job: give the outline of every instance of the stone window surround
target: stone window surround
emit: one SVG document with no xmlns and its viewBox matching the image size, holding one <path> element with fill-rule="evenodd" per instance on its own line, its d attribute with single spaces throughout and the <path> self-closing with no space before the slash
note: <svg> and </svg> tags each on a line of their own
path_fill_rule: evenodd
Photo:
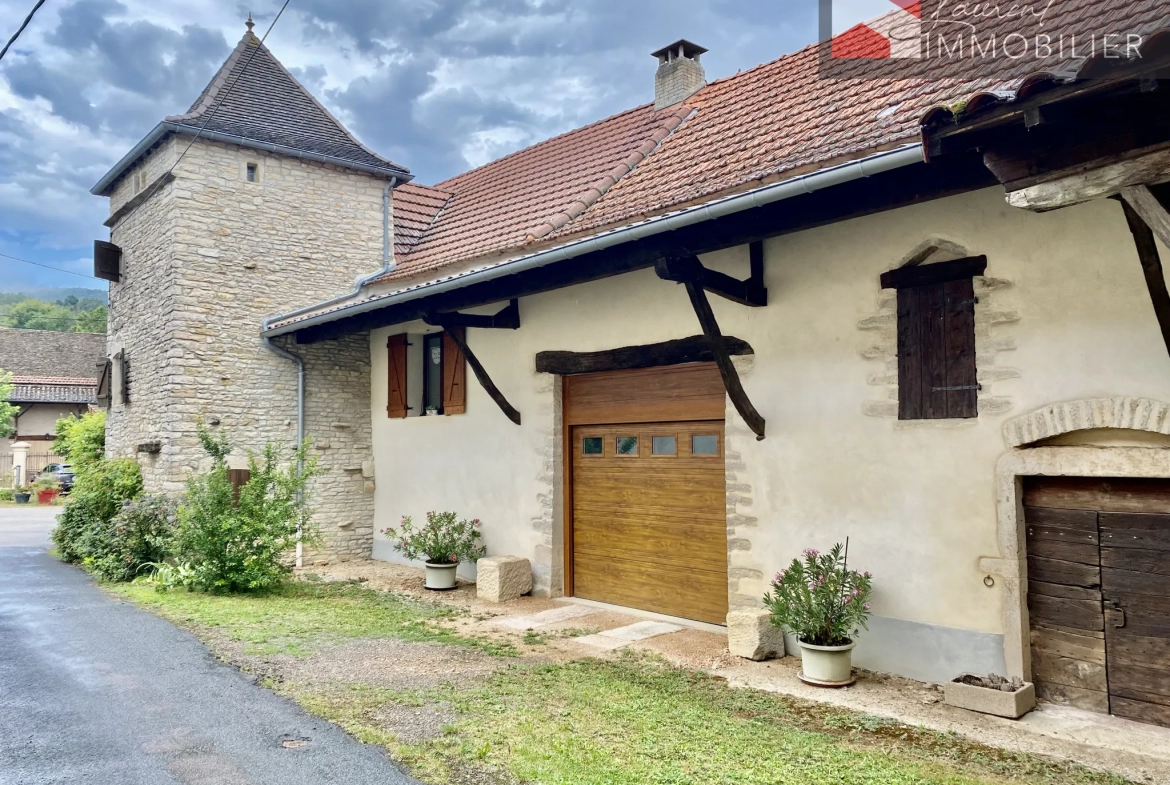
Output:
<svg viewBox="0 0 1170 785">
<path fill-rule="evenodd" d="M 996 310 L 997 292 L 1012 285 L 1009 281 L 984 275 L 974 277 L 977 382 L 982 386 L 978 393 L 978 415 L 1006 413 L 1013 405 L 1009 398 L 996 394 L 992 387 L 997 382 L 1021 377 L 1017 369 L 999 365 L 997 361 L 1001 353 L 1016 349 L 1014 339 L 1000 335 L 1000 327 L 1020 321 L 1016 311 Z M 860 321 L 857 326 L 860 331 L 876 333 L 859 351 L 864 359 L 884 363 L 883 370 L 868 376 L 868 384 L 886 391 L 885 400 L 869 400 L 862 405 L 865 416 L 895 419 L 899 428 L 932 427 L 971 427 L 978 419 L 945 420 L 898 420 L 897 294 L 895 290 L 882 290 L 879 295 L 877 313 Z M 932 237 L 921 242 L 890 269 L 961 259 L 971 255 L 967 248 L 957 243 L 938 237 Z"/>
<path fill-rule="evenodd" d="M 1004 653 L 1008 676 L 1031 680 L 1025 535 L 1022 479 L 1033 476 L 1148 478 L 1170 479 L 1170 449 L 1153 447 L 1027 446 L 1051 437 L 1076 431 L 1109 428 L 1170 434 L 1170 404 L 1148 399 L 1117 397 L 1073 401 L 1048 406 L 1008 421 L 1004 427 L 1005 441 L 1010 449 L 997 462 L 996 476 L 998 557 L 982 557 L 978 562 L 980 571 L 994 577 L 1001 587 Z"/>
</svg>

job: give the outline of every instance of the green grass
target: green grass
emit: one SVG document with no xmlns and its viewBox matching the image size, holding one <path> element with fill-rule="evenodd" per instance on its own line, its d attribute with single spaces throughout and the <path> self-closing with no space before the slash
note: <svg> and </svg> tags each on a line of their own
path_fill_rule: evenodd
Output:
<svg viewBox="0 0 1170 785">
<path fill-rule="evenodd" d="M 1041 783 L 1045 785 L 1113 785 L 1126 780 L 977 745 L 954 736 L 925 731 L 883 719 L 753 691 L 730 689 L 722 680 L 667 666 L 656 660 L 628 656 L 617 662 L 581 661 L 565 665 L 509 668 L 476 687 L 440 689 L 425 695 L 363 689 L 343 695 L 298 695 L 305 708 L 334 720 L 365 742 L 385 745 L 427 782 L 448 782 L 454 771 L 477 768 L 506 773 L 499 781 L 583 785 L 774 785 L 778 783 L 896 785 L 907 784 L 970 785 L 989 783 Z M 400 745 L 376 721 L 380 709 L 388 704 L 420 705 L 429 701 L 452 701 L 461 717 L 441 738 L 421 745 Z"/>
<path fill-rule="evenodd" d="M 105 584 L 109 591 L 150 609 L 179 624 L 220 631 L 233 641 L 243 642 L 246 654 L 273 654 L 310 655 L 322 645 L 347 639 L 394 638 L 409 641 L 425 641 L 477 647 L 496 655 L 515 656 L 515 647 L 485 639 L 460 636 L 442 624 L 460 614 L 457 610 L 442 608 L 391 593 L 373 591 L 352 583 L 315 583 L 291 582 L 271 592 L 252 594 L 216 595 L 178 590 L 160 593 L 146 580 L 128 584 Z"/>
</svg>

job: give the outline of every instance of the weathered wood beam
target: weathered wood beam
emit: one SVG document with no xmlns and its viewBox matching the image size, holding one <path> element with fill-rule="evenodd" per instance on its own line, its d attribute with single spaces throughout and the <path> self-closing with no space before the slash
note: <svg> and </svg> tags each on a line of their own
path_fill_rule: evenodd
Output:
<svg viewBox="0 0 1170 785">
<path fill-rule="evenodd" d="M 1146 185 L 1121 188 L 1120 194 L 1122 198 L 1141 218 L 1147 226 L 1166 246 L 1170 248 L 1170 213 L 1163 204 Z"/>
<path fill-rule="evenodd" d="M 480 315 L 464 314 L 456 312 L 424 315 L 423 321 L 429 325 L 443 327 L 457 327 L 491 329 L 508 329 L 515 330 L 520 328 L 520 313 L 517 299 L 512 299 L 509 305 L 493 315 Z"/>
<path fill-rule="evenodd" d="M 723 273 L 706 268 L 696 256 L 684 256 L 682 257 L 665 257 L 656 261 L 655 270 L 659 278 L 679 283 L 693 282 L 710 292 L 742 305 L 753 307 L 762 307 L 767 305 L 767 289 L 763 286 L 762 271 L 758 278 L 754 275 L 745 281 L 741 281 Z M 762 247 L 760 264 L 762 268 Z"/>
<path fill-rule="evenodd" d="M 479 382 L 492 399 L 508 418 L 517 425 L 521 425 L 521 413 L 514 408 L 496 386 L 481 363 L 472 351 L 460 331 L 451 327 L 444 327 L 444 331 L 459 348 Z"/>
<path fill-rule="evenodd" d="M 908 265 L 888 271 L 880 276 L 880 284 L 883 289 L 903 289 L 949 282 L 983 275 L 987 265 L 987 256 L 978 256 L 924 265 Z"/>
<path fill-rule="evenodd" d="M 697 362 L 712 362 L 716 358 L 705 335 L 700 335 L 655 344 L 632 346 L 603 351 L 583 353 L 567 351 L 543 351 L 536 354 L 536 372 L 568 376 L 592 373 L 655 367 Z M 737 338 L 728 336 L 722 339 L 728 355 L 750 355 L 755 353 L 748 343 Z"/>
<path fill-rule="evenodd" d="M 1170 353 L 1170 298 L 1160 257 L 1154 237 L 1154 233 L 1131 203 L 1123 197 L 1120 201 L 1133 236 L 1153 307 L 1160 326 L 1166 348 Z"/>
<path fill-rule="evenodd" d="M 752 404 L 746 393 L 730 356 L 704 289 L 693 282 L 685 282 L 685 286 L 696 314 L 722 377 L 725 388 L 736 409 L 752 431 L 757 435 L 757 440 L 762 441 L 765 437 L 765 421 Z"/>
</svg>

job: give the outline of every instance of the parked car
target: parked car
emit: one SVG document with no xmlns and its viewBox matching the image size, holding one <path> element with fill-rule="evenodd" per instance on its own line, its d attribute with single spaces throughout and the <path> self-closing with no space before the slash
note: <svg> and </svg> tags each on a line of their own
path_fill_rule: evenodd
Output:
<svg viewBox="0 0 1170 785">
<path fill-rule="evenodd" d="M 57 480 L 60 484 L 62 493 L 68 493 L 72 488 L 75 478 L 75 472 L 70 464 L 62 464 L 52 463 L 47 465 L 38 473 L 38 478 L 52 478 Z"/>
</svg>

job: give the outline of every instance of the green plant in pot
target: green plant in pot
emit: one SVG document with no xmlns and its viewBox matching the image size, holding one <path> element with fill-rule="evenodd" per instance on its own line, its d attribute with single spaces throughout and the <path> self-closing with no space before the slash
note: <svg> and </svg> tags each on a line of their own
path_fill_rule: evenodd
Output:
<svg viewBox="0 0 1170 785">
<path fill-rule="evenodd" d="M 24 486 L 16 486 L 13 491 L 13 495 L 14 501 L 18 504 L 28 504 L 31 498 L 31 494 L 28 488 Z"/>
<path fill-rule="evenodd" d="M 844 686 L 853 682 L 851 655 L 860 628 L 868 629 L 867 620 L 870 614 L 871 574 L 848 570 L 848 540 L 845 545 L 837 544 L 825 554 L 808 548 L 772 581 L 772 589 L 763 599 L 770 612 L 772 623 L 797 637 L 801 650 L 802 662 L 801 679 L 808 683 L 823 686 Z"/>
<path fill-rule="evenodd" d="M 398 528 L 385 528 L 381 534 L 395 541 L 394 548 L 410 560 L 425 560 L 426 576 L 425 588 L 438 591 L 456 589 L 456 570 L 461 561 L 475 561 L 486 555 L 486 547 L 482 545 L 481 523 L 478 519 L 458 520 L 457 514 L 452 512 L 427 512 L 427 524 L 416 529 L 410 516 L 404 516 Z"/>
<path fill-rule="evenodd" d="M 32 488 L 37 497 L 38 503 L 43 504 L 51 504 L 56 499 L 60 492 L 61 486 L 59 481 L 51 477 L 40 477 L 33 483 Z"/>
</svg>

